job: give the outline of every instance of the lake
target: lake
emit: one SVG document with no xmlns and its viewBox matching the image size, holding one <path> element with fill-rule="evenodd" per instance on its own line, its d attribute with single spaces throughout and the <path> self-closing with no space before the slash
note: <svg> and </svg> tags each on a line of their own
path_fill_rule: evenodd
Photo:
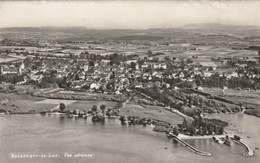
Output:
<svg viewBox="0 0 260 163">
<path fill-rule="evenodd" d="M 107 162 L 118 163 L 149 162 L 153 163 L 164 162 L 162 163 L 185 162 L 211 162 L 215 163 L 220 162 L 225 162 L 248 163 L 259 162 L 259 150 L 255 150 L 255 156 L 246 158 L 241 154 L 245 152 L 244 148 L 232 142 L 230 146 L 217 144 L 211 139 L 189 140 L 184 140 L 201 150 L 208 151 L 214 155 L 210 157 L 201 156 L 192 152 L 179 143 L 174 143 L 162 133 L 157 133 L 152 131 L 152 126 L 122 126 L 119 120 L 115 119 L 106 119 L 105 123 L 92 123 L 91 118 L 86 120 L 77 118 L 69 118 L 56 115 L 0 115 L 0 163 L 6 163 L 13 162 L 21 163 L 25 162 L 33 163 L 37 162 L 46 163 L 64 163 L 79 162 L 98 163 Z M 232 123 L 231 127 L 227 128 L 235 132 L 240 132 L 243 137 L 249 135 L 252 137 L 245 139 L 252 148 L 259 147 L 259 131 L 258 126 L 260 119 L 251 116 L 240 114 L 228 114 L 222 115 L 218 114 L 210 117 L 215 117 L 220 116 L 224 119 L 228 119 Z M 46 158 L 36 158 L 28 159 L 23 158 L 17 159 L 11 158 L 12 153 L 48 154 L 57 155 L 60 157 Z M 64 157 L 64 153 L 77 154 L 92 154 L 93 157 L 80 159 L 75 157 L 69 158 Z M 245 131 L 243 132 L 235 129 L 241 127 Z M 237 127 L 232 126 L 236 123 Z"/>
</svg>

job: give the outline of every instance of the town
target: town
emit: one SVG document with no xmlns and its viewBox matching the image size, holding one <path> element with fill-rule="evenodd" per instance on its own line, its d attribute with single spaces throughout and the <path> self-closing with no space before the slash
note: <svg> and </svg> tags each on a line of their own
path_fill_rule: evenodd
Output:
<svg viewBox="0 0 260 163">
<path fill-rule="evenodd" d="M 92 121 L 105 121 L 105 117 L 119 116 L 123 125 L 130 125 L 137 124 L 142 125 L 151 124 L 155 125 L 153 130 L 159 132 L 165 132 L 167 136 L 172 137 L 185 144 L 182 140 L 176 137 L 179 133 L 188 136 L 224 135 L 224 127 L 228 126 L 228 122 L 217 119 L 209 119 L 204 115 L 218 113 L 243 113 L 260 117 L 260 109 L 258 104 L 260 84 L 260 39 L 253 37 L 238 37 L 226 35 L 195 33 L 191 34 L 187 31 L 182 31 L 182 37 L 176 38 L 165 34 L 172 33 L 176 34 L 176 28 L 169 32 L 169 28 L 158 34 L 156 29 L 146 31 L 142 34 L 138 34 L 134 31 L 125 31 L 128 35 L 121 35 L 114 31 L 117 37 L 97 38 L 90 37 L 92 32 L 84 29 L 75 29 L 89 34 L 89 36 L 81 37 L 67 29 L 35 28 L 28 32 L 26 28 L 17 34 L 12 33 L 17 29 L 2 29 L 0 45 L 0 77 L 2 97 L 1 102 L 1 113 L 13 114 L 36 113 L 44 114 L 55 112 L 66 114 L 70 119 L 74 116 L 87 118 L 88 115 L 92 115 Z M 30 98 L 37 97 L 36 102 L 28 107 L 21 106 L 16 103 L 9 103 L 13 97 L 22 98 L 18 95 L 25 95 Z M 60 105 L 49 109 L 34 104 L 42 99 L 63 101 Z M 98 113 L 98 105 L 89 106 L 83 101 L 97 101 L 102 113 Z M 101 101 L 117 102 L 116 105 L 106 107 Z M 202 155 L 212 155 L 199 151 L 191 146 L 190 149 L 196 153 Z M 46 30 L 55 30 L 54 35 L 50 38 L 51 31 L 44 35 Z M 101 31 L 103 36 L 110 35 L 105 31 Z M 225 143 L 230 144 L 229 139 L 225 139 Z M 239 137 L 235 135 L 236 140 L 239 141 Z M 214 137 L 217 142 L 222 141 Z M 16 94 L 11 97 L 12 92 Z"/>
<path fill-rule="evenodd" d="M 6 89 L 24 91 L 28 93 L 39 94 L 47 97 L 51 92 L 68 91 L 88 92 L 121 97 L 119 100 L 123 101 L 128 97 L 130 92 L 141 93 L 149 98 L 157 100 L 159 105 L 173 106 L 184 112 L 185 108 L 200 107 L 200 111 L 205 105 L 203 112 L 235 112 L 241 110 L 242 102 L 237 108 L 234 104 L 230 107 L 224 103 L 219 103 L 218 100 L 207 100 L 204 102 L 201 94 L 211 94 L 212 91 L 220 92 L 216 96 L 225 96 L 229 94 L 229 90 L 256 92 L 260 89 L 260 69 L 259 65 L 260 55 L 259 39 L 254 37 L 250 38 L 246 37 L 243 39 L 222 35 L 188 36 L 194 39 L 177 39 L 164 37 L 144 35 L 123 36 L 116 38 L 91 40 L 79 38 L 72 41 L 67 38 L 63 39 L 57 36 L 51 40 L 40 39 L 25 38 L 27 34 L 1 39 L 1 63 L 0 80 L 2 84 L 1 90 Z M 9 36 L 10 31 L 4 29 L 1 37 Z M 251 104 L 248 108 L 254 108 Z M 195 39 L 197 38 L 204 37 L 204 39 Z M 34 36 L 34 31 L 30 33 Z M 194 91 L 192 95 L 190 91 Z M 229 100 L 235 103 L 236 101 Z"/>
<path fill-rule="evenodd" d="M 26 162 L 67 163 L 75 162 L 80 163 L 159 163 L 219 163 L 223 162 L 238 163 L 251 163 L 260 162 L 260 139 L 259 135 L 260 113 L 260 1 L 208 0 L 151 0 L 97 0 L 82 0 L 78 1 L 58 0 L 42 0 L 38 1 L 24 0 L 0 1 L 0 148 L 0 163 Z"/>
</svg>

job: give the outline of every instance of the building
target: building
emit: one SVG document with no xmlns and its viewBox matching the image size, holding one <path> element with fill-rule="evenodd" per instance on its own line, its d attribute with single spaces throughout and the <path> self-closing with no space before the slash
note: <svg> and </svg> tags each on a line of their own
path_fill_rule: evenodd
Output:
<svg viewBox="0 0 260 163">
<path fill-rule="evenodd" d="M 0 68 L 0 75 L 9 75 L 7 74 L 12 75 L 10 74 L 15 75 L 21 75 L 23 73 L 24 69 L 24 67 L 25 67 L 23 63 L 18 67 L 20 68 L 18 68 L 13 65 L 1 65 Z"/>
<path fill-rule="evenodd" d="M 89 67 L 86 63 L 83 67 L 84 71 L 88 71 L 89 69 Z"/>
<path fill-rule="evenodd" d="M 217 66 L 214 62 L 200 62 L 200 64 L 204 69 L 209 70 L 211 68 L 214 70 L 216 70 Z"/>
</svg>

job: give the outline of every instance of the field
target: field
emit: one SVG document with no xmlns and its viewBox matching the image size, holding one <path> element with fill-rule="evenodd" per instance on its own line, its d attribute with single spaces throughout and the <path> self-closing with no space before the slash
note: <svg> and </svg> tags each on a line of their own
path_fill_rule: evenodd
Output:
<svg viewBox="0 0 260 163">
<path fill-rule="evenodd" d="M 21 58 L 15 57 L 8 55 L 1 55 L 0 58 L 0 63 L 5 63 L 12 62 L 18 60 L 22 59 Z"/>
<path fill-rule="evenodd" d="M 260 97 L 259 94 L 259 92 L 252 90 L 242 90 L 244 89 L 240 90 L 231 89 L 225 90 L 223 93 L 223 89 L 219 88 L 205 88 L 207 87 L 203 88 L 205 93 L 210 93 L 210 94 L 223 96 L 223 95 L 227 96 L 244 97 L 256 98 Z"/>
<path fill-rule="evenodd" d="M 114 106 L 118 103 L 110 101 L 94 101 L 72 100 L 47 99 L 38 97 L 34 97 L 29 95 L 22 95 L 12 94 L 0 93 L 0 97 L 1 101 L 0 108 L 6 110 L 16 113 L 27 112 L 33 110 L 37 113 L 41 111 L 54 109 L 58 109 L 60 103 L 64 103 L 66 105 L 66 109 L 73 110 L 91 110 L 94 104 L 98 107 L 98 111 L 102 111 L 99 109 L 102 104 L 106 106 L 106 109 L 115 107 Z M 136 104 L 126 104 L 125 107 L 119 110 L 121 115 L 131 115 L 153 119 L 164 121 L 173 124 L 177 124 L 182 122 L 183 118 L 176 114 L 166 110 L 163 107 L 146 105 L 141 106 Z M 3 102 L 7 100 L 9 102 Z"/>
<path fill-rule="evenodd" d="M 165 55 L 157 56 L 158 58 L 162 58 L 166 56 L 172 57 L 173 56 L 179 58 L 191 58 L 193 62 L 212 62 L 212 57 L 216 58 L 221 57 L 231 57 L 229 58 L 236 57 L 249 57 L 249 56 L 253 57 L 257 56 L 257 51 L 249 50 L 232 50 L 228 48 L 223 47 L 205 46 L 198 46 L 197 45 L 196 50 L 191 50 L 188 48 L 196 48 L 192 45 L 182 46 L 180 44 L 176 44 L 174 45 L 179 45 L 178 47 L 172 46 L 166 46 L 153 48 L 152 46 L 150 49 L 152 51 L 164 50 L 164 51 Z M 168 50 L 165 51 L 165 48 L 166 49 Z"/>
<path fill-rule="evenodd" d="M 236 102 L 240 102 L 245 106 L 251 106 L 260 111 L 260 96 L 259 91 L 249 90 L 239 90 L 229 89 L 224 91 L 226 92 L 223 92 L 223 90 L 219 88 L 204 88 L 204 92 L 207 93 L 209 93 L 213 95 L 219 95 L 225 97 L 225 98 Z"/>
<path fill-rule="evenodd" d="M 4 53 L 0 54 L 0 63 L 5 63 L 14 61 L 18 60 L 22 60 L 26 58 L 27 57 L 22 56 L 18 56 L 14 54 L 16 53 L 8 54 L 2 54 Z"/>
<path fill-rule="evenodd" d="M 4 63 L 14 61 L 18 59 L 14 58 L 0 58 L 0 63 Z"/>
<path fill-rule="evenodd" d="M 59 92 L 55 92 L 55 94 L 65 95 L 74 96 L 81 96 L 90 97 L 94 96 L 98 96 L 102 95 L 98 93 L 84 92 L 69 91 L 57 91 Z M 103 94 L 102 96 L 104 96 Z"/>
<path fill-rule="evenodd" d="M 226 98 L 234 101 L 240 102 L 245 106 L 253 107 L 254 108 L 260 112 L 260 97 L 256 98 L 242 97 L 228 97 Z"/>
<path fill-rule="evenodd" d="M 163 107 L 146 105 L 142 106 L 134 104 L 126 104 L 126 106 L 122 109 L 120 109 L 120 114 L 123 115 L 133 115 L 137 116 L 142 117 L 159 120 L 171 123 L 171 124 L 175 124 L 182 123 L 183 119 L 182 117 L 176 114 L 166 110 Z"/>
<path fill-rule="evenodd" d="M 50 99 L 47 99 L 43 100 L 34 102 L 37 104 L 50 104 L 59 105 L 61 103 L 65 103 L 63 104 L 68 105 L 75 102 L 74 100 L 62 100 Z"/>
<path fill-rule="evenodd" d="M 249 50 L 232 50 L 228 48 L 215 47 L 211 46 L 203 46 L 205 47 L 200 47 L 196 48 L 199 50 L 193 50 L 185 51 L 185 52 L 180 54 L 180 56 L 184 56 L 188 57 L 193 56 L 198 56 L 198 59 L 202 58 L 205 59 L 210 59 L 213 57 L 217 58 L 218 57 L 244 57 L 253 56 L 257 56 L 257 51 Z"/>
<path fill-rule="evenodd" d="M 111 108 L 115 106 L 117 102 L 105 101 L 83 101 L 69 100 L 49 99 L 42 98 L 38 97 L 34 97 L 29 95 L 24 95 L 10 94 L 0 93 L 0 99 L 8 99 L 8 102 L 5 104 L 0 104 L 0 109 L 2 109 L 14 112 L 27 112 L 31 110 L 35 110 L 37 112 L 54 109 L 58 108 L 58 107 L 60 103 L 64 103 L 65 104 L 67 109 L 76 110 L 76 109 L 81 110 L 89 110 L 91 109 L 93 105 L 97 105 L 98 109 L 102 104 L 106 105 L 106 108 Z M 3 101 L 5 100 L 0 100 Z"/>
<path fill-rule="evenodd" d="M 102 104 L 106 106 L 106 109 L 111 108 L 112 108 L 117 104 L 116 102 L 108 101 L 77 101 L 67 106 L 67 109 L 71 109 L 72 110 L 76 109 L 81 110 L 92 110 L 90 109 L 94 106 L 92 105 L 96 105 L 98 108 L 98 109 L 100 108 L 100 104 L 101 106 Z M 99 111 L 101 110 L 99 110 L 97 110 Z"/>
<path fill-rule="evenodd" d="M 22 95 L 10 94 L 0 93 L 0 99 L 7 99 L 10 101 L 6 104 L 0 104 L 0 108 L 6 110 L 14 112 L 27 112 L 31 110 L 36 110 L 34 111 L 39 112 L 45 110 L 54 108 L 57 105 L 55 104 L 47 103 L 43 103 L 39 104 L 40 101 L 45 100 L 44 98 L 34 97 L 33 97 L 29 95 Z"/>
</svg>

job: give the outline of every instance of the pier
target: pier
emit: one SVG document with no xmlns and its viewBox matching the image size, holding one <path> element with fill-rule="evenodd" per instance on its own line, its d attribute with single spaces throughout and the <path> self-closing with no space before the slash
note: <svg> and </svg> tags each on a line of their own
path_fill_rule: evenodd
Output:
<svg viewBox="0 0 260 163">
<path fill-rule="evenodd" d="M 171 137 L 182 144 L 183 145 L 189 149 L 193 152 L 199 155 L 206 156 L 211 156 L 212 154 L 208 152 L 201 151 L 192 146 L 179 138 L 172 133 L 170 133 L 166 135 Z"/>
<path fill-rule="evenodd" d="M 244 147 L 245 149 L 246 147 L 247 153 L 243 153 L 244 156 L 249 157 L 254 155 L 254 152 L 252 148 L 251 148 L 245 143 L 239 140 L 236 140 L 232 137 L 230 138 L 236 143 Z"/>
</svg>

